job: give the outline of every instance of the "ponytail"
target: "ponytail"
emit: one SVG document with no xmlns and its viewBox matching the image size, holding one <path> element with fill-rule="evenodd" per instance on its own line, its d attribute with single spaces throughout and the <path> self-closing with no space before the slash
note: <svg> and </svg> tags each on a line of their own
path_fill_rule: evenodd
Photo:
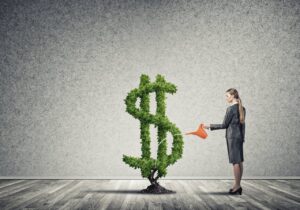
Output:
<svg viewBox="0 0 300 210">
<path fill-rule="evenodd" d="M 245 123 L 245 119 L 244 110 L 242 104 L 242 100 L 241 102 L 240 96 L 237 100 L 239 105 L 239 109 L 240 123 L 243 124 Z"/>
</svg>

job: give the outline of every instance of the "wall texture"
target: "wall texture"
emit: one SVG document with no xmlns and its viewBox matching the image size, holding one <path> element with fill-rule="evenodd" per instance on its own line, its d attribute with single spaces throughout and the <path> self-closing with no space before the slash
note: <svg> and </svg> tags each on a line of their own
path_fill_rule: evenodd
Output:
<svg viewBox="0 0 300 210">
<path fill-rule="evenodd" d="M 122 161 L 122 154 L 141 156 L 139 121 L 125 111 L 124 99 L 129 91 L 138 87 L 140 74 L 148 74 L 154 82 L 156 74 L 161 74 L 170 82 L 178 86 L 177 94 L 167 96 L 167 116 L 183 132 L 195 130 L 200 123 L 222 123 L 226 108 L 225 91 L 231 87 L 237 88 L 247 112 L 244 151 L 244 177 L 263 176 L 300 176 L 300 145 L 299 118 L 300 40 L 299 1 L 242 0 L 230 1 L 145 1 L 90 1 L 86 0 L 78 1 L 21 1 L 1 0 L 0 7 L 0 167 L 0 177 L 50 177 L 141 178 L 140 171 L 131 168 Z M 168 177 L 234 177 L 228 159 L 224 130 L 208 131 L 208 137 L 205 141 L 193 136 L 184 136 L 184 151 L 182 159 L 168 168 Z M 151 151 L 156 158 L 156 129 L 151 125 Z M 151 96 L 151 113 L 156 112 L 154 92 Z M 168 132 L 168 151 L 171 151 L 172 138 Z"/>
</svg>

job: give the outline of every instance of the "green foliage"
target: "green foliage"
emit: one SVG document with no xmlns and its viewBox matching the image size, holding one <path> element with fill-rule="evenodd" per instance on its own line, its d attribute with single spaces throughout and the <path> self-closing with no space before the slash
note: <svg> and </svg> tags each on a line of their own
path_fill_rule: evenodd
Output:
<svg viewBox="0 0 300 210">
<path fill-rule="evenodd" d="M 126 112 L 127 112 L 140 121 L 140 132 L 142 156 L 141 158 L 123 155 L 123 161 L 135 169 L 140 168 L 143 177 L 149 177 L 153 171 L 158 170 L 158 177 L 166 176 L 167 172 L 167 167 L 175 162 L 182 157 L 184 142 L 180 131 L 173 122 L 172 124 L 165 114 L 166 108 L 165 102 L 166 98 L 165 93 L 169 93 L 173 94 L 177 91 L 177 87 L 174 84 L 166 82 L 163 76 L 158 74 L 156 77 L 156 82 L 151 83 L 148 75 L 142 74 L 140 77 L 140 81 L 139 88 L 134 89 L 129 92 L 125 100 L 126 108 Z M 158 141 L 157 160 L 151 158 L 150 124 L 154 124 L 154 126 L 158 128 Z M 157 105 L 156 110 L 156 114 L 154 115 L 150 113 L 150 100 L 149 93 L 154 92 L 156 93 L 156 101 Z M 172 135 L 173 137 L 172 152 L 169 156 L 167 153 L 167 143 L 166 139 L 168 130 Z M 135 106 L 138 96 L 140 99 L 140 109 L 136 108 Z"/>
</svg>

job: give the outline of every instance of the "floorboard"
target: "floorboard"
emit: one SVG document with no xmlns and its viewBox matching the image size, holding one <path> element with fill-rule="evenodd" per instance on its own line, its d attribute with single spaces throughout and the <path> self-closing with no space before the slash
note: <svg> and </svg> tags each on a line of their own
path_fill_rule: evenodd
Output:
<svg viewBox="0 0 300 210">
<path fill-rule="evenodd" d="M 272 179 L 256 180 L 242 180 L 241 185 L 243 189 L 242 195 L 229 195 L 228 192 L 233 185 L 233 180 L 208 179 L 198 180 L 159 180 L 159 183 L 166 188 L 177 192 L 170 194 L 156 194 L 158 195 L 140 193 L 140 190 L 147 188 L 151 183 L 147 180 L 46 180 L 8 180 L 2 179 L 0 182 L 0 209 L 23 209 L 32 210 L 37 209 L 41 210 L 46 209 L 70 210 L 116 209 L 142 210 L 151 209 L 257 209 L 300 209 L 300 180 L 276 180 Z"/>
</svg>

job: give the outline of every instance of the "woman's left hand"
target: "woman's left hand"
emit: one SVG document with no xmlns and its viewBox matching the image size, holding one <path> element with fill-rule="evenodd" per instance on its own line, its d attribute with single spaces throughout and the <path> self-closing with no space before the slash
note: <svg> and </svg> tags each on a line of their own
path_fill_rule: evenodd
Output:
<svg viewBox="0 0 300 210">
<path fill-rule="evenodd" d="M 209 129 L 210 126 L 208 125 L 203 124 L 203 128 L 208 129 Z"/>
</svg>

